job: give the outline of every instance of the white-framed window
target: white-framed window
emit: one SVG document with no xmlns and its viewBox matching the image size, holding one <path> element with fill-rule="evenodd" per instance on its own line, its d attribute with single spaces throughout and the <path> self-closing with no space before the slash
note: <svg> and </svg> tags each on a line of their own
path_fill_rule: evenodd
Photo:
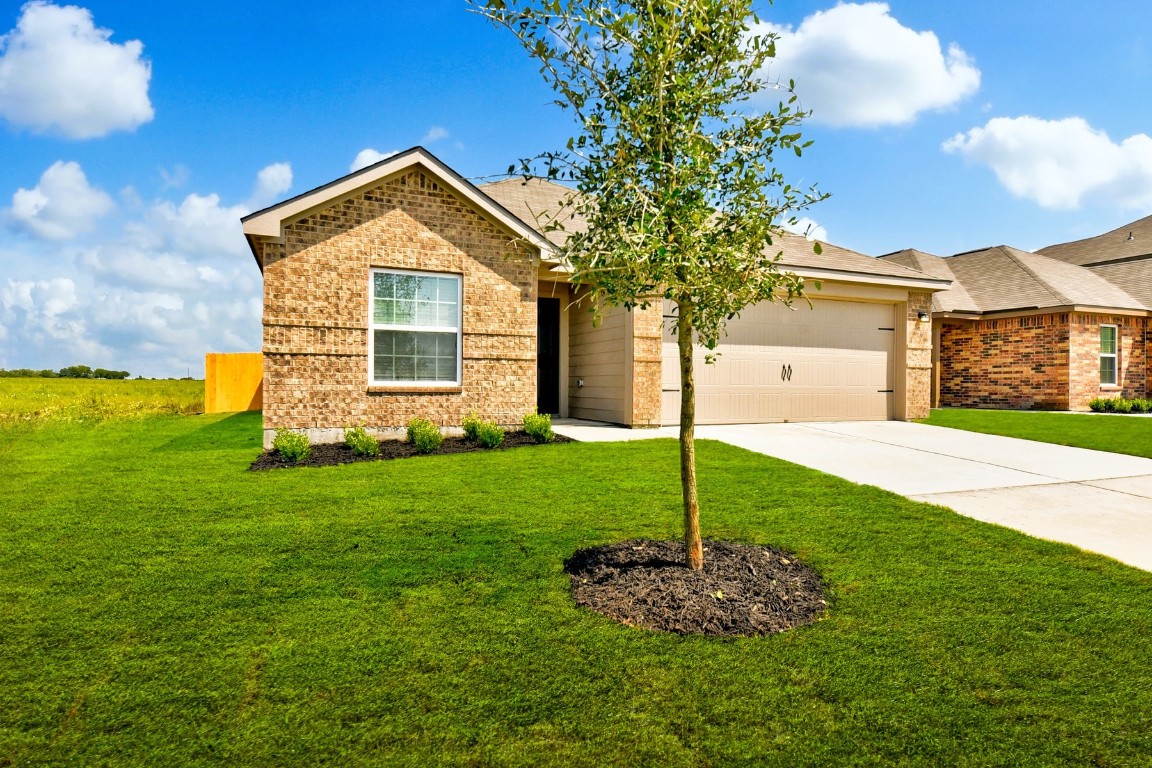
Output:
<svg viewBox="0 0 1152 768">
<path fill-rule="evenodd" d="M 451 274 L 373 269 L 370 276 L 369 359 L 369 383 L 375 385 L 458 386 L 461 382 L 461 276 Z"/>
<path fill-rule="evenodd" d="M 1118 381 L 1118 325 L 1100 325 L 1100 381 L 1102 385 L 1116 385 Z"/>
</svg>

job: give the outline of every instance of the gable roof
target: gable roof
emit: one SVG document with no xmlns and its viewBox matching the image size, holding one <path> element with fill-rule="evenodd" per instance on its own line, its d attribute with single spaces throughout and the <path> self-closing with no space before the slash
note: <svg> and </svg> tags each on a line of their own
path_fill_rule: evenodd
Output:
<svg viewBox="0 0 1152 768">
<path fill-rule="evenodd" d="M 972 298 L 965 287 L 956 277 L 949 265 L 950 260 L 914 249 L 906 249 L 896 252 L 880 256 L 881 260 L 899 264 L 922 272 L 931 276 L 954 281 L 947 290 L 936 292 L 932 295 L 932 312 L 980 313 L 981 309 Z"/>
<path fill-rule="evenodd" d="M 934 311 L 980 314 L 1078 306 L 1098 307 L 1129 310 L 1144 310 L 1149 307 L 1092 270 L 1044 256 L 1001 245 L 944 258 L 918 252 L 902 251 L 881 258 L 915 263 L 926 272 L 938 274 L 947 269 L 957 281 L 952 289 L 934 298 Z"/>
<path fill-rule="evenodd" d="M 387 177 L 419 166 L 429 172 L 491 219 L 539 248 L 544 259 L 555 262 L 557 252 L 571 234 L 588 228 L 586 218 L 569 214 L 564 229 L 546 231 L 547 225 L 577 192 L 569 187 L 547 180 L 514 178 L 477 186 L 462 177 L 422 147 L 414 147 L 316 188 L 242 218 L 243 228 L 254 256 L 260 261 L 254 238 L 281 238 L 285 224 L 371 188 Z M 895 263 L 887 262 L 827 243 L 821 243 L 822 253 L 815 253 L 812 242 L 798 235 L 782 232 L 765 251 L 771 255 L 782 254 L 781 265 L 803 277 L 895 285 L 939 291 L 947 287 L 949 278 L 930 275 Z"/>
<path fill-rule="evenodd" d="M 942 290 L 950 278 L 925 274 L 898 264 L 882 262 L 872 257 L 821 241 L 822 254 L 814 253 L 813 242 L 801 236 L 786 232 L 776 236 L 765 252 L 771 255 L 782 254 L 780 265 L 804 277 L 852 280 Z M 571 188 L 548 180 L 513 178 L 497 182 L 481 185 L 480 189 L 492 197 L 531 226 L 541 230 L 554 218 L 555 213 L 579 193 Z M 557 246 L 562 246 L 572 233 L 585 231 L 588 225 L 585 218 L 572 215 L 564 222 L 565 229 L 541 233 Z"/>
<path fill-rule="evenodd" d="M 557 246 L 562 246 L 573 233 L 587 230 L 587 222 L 584 217 L 571 214 L 563 221 L 564 228 L 546 232 L 545 227 L 553 221 L 556 212 L 561 210 L 578 192 L 569 187 L 543 179 L 512 178 L 480 185 L 479 189 Z"/>
<path fill-rule="evenodd" d="M 1083 266 L 1088 266 L 1111 262 L 1144 258 L 1152 258 L 1152 216 L 1148 216 L 1098 236 L 1065 243 L 1052 245 L 1039 249 L 1038 253 L 1059 260 Z"/>
<path fill-rule="evenodd" d="M 863 279 L 867 282 L 902 284 L 938 291 L 947 288 L 950 277 L 931 275 L 898 263 L 886 261 L 819 240 L 822 252 L 817 254 L 811 241 L 802 236 L 786 232 L 776 238 L 766 252 L 782 251 L 781 264 L 790 270 L 806 277 L 836 279 Z"/>
<path fill-rule="evenodd" d="M 243 230 L 255 255 L 254 237 L 282 238 L 284 224 L 330 205 L 338 200 L 352 196 L 376 185 L 383 179 L 400 172 L 419 167 L 435 176 L 450 189 L 469 202 L 490 219 L 539 248 L 545 256 L 554 251 L 553 244 L 530 226 L 422 147 L 417 146 L 267 208 L 257 211 L 242 218 Z"/>
</svg>

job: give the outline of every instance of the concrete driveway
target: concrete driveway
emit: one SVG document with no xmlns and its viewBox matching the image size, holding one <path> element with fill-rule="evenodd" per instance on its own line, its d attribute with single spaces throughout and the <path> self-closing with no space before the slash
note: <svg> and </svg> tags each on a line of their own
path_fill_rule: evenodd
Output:
<svg viewBox="0 0 1152 768">
<path fill-rule="evenodd" d="M 969 517 L 1009 527 L 1040 538 L 1068 543 L 1152 572 L 1152 460 L 1135 457 L 911 423 L 891 421 L 707 426 L 697 427 L 697 437 L 716 440 L 806 466 L 859 483 L 872 485 L 922 501 L 943 505 Z M 578 435 L 575 428 L 557 429 L 578 439 L 613 439 L 614 430 L 602 429 Z M 630 437 L 676 436 L 675 428 L 655 430 L 618 430 Z"/>
</svg>

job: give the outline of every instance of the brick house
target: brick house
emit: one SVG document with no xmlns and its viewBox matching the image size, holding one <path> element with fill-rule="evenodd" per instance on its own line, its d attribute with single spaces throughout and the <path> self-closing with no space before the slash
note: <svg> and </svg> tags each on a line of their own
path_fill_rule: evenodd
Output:
<svg viewBox="0 0 1152 768">
<path fill-rule="evenodd" d="M 911 249 L 879 257 L 953 282 L 951 288 L 933 295 L 934 343 L 933 405 L 956 407 L 1085 410 L 1095 397 L 1146 397 L 1148 393 L 1149 361 L 1147 353 L 1150 314 L 1147 305 L 1110 279 L 1108 274 L 1061 260 L 1004 246 L 999 246 L 943 258 Z"/>
<path fill-rule="evenodd" d="M 531 410 L 640 427 L 676 423 L 679 398 L 675 343 L 664 322 L 668 307 L 607 311 L 598 326 L 556 252 L 564 233 L 544 231 L 544 223 L 572 191 L 549 182 L 512 180 L 476 187 L 419 146 L 244 218 L 242 227 L 264 278 L 264 420 L 266 445 L 278 427 L 307 431 L 314 441 L 340 440 L 344 426 L 364 425 L 384 434 L 398 433 L 412 417 L 428 417 L 446 429 L 456 427 L 470 410 L 510 427 Z M 818 256 L 805 239 L 789 235 L 780 244 L 785 268 L 822 287 L 792 310 L 776 304 L 756 305 L 731 322 L 717 364 L 705 366 L 699 350 L 698 410 L 700 423 L 836 419 L 910 419 L 928 415 L 931 378 L 931 295 L 948 287 L 948 280 L 829 245 Z"/>
</svg>

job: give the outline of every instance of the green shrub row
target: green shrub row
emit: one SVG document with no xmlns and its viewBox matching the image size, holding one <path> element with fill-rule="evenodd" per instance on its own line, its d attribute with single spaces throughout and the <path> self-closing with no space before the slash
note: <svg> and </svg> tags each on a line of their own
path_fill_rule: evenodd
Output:
<svg viewBox="0 0 1152 768">
<path fill-rule="evenodd" d="M 503 443 L 505 431 L 497 422 L 482 421 L 476 413 L 472 412 L 462 421 L 462 429 L 467 439 L 489 449 L 498 447 Z M 416 418 L 410 421 L 407 427 L 407 438 L 421 454 L 429 454 L 438 450 L 443 441 L 443 436 L 438 426 L 428 419 Z M 311 453 L 311 446 L 307 435 L 287 429 L 278 429 L 273 442 L 273 448 L 287 460 L 297 463 L 307 460 Z M 378 456 L 380 452 L 379 442 L 362 427 L 348 427 L 344 433 L 344 441 L 356 455 L 368 457 Z M 524 432 L 540 444 L 552 442 L 555 438 L 550 415 L 533 413 L 525 415 L 523 422 Z"/>
<path fill-rule="evenodd" d="M 1095 398 L 1089 402 L 1091 410 L 1097 412 L 1126 414 L 1131 413 L 1152 413 L 1152 399 L 1116 397 L 1118 398 Z"/>
</svg>

